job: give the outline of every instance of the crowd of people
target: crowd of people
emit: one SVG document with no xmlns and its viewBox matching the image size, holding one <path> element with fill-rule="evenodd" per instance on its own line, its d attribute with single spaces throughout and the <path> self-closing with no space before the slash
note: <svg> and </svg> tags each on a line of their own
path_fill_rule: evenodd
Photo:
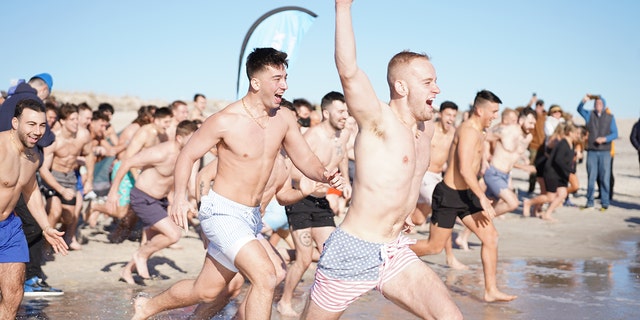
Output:
<svg viewBox="0 0 640 320">
<path fill-rule="evenodd" d="M 207 254 L 201 272 L 195 279 L 183 279 L 155 297 L 139 296 L 134 300 L 134 319 L 145 319 L 166 310 L 197 304 L 195 318 L 211 318 L 239 293 L 246 279 L 250 284 L 238 311 L 240 318 L 269 320 L 276 286 L 285 283 L 275 310 L 284 316 L 324 319 L 336 319 L 361 295 L 375 288 L 396 304 L 422 318 L 460 319 L 462 315 L 440 278 L 417 257 L 446 251 L 446 264 L 455 269 L 468 268 L 453 255 L 453 244 L 466 251 L 471 233 L 481 241 L 485 302 L 510 301 L 517 298 L 497 287 L 498 232 L 491 220 L 522 207 L 521 214 L 554 221 L 553 212 L 560 206 L 575 206 L 570 197 L 579 190 L 576 167 L 585 157 L 588 176 L 585 210 L 594 208 L 596 184 L 599 190 L 600 211 L 607 211 L 613 197 L 614 140 L 618 137 L 615 119 L 602 96 L 586 93 L 576 108 L 587 124 L 579 127 L 558 104 L 548 107 L 534 94 L 526 106 L 503 109 L 499 123 L 495 123 L 502 100 L 490 90 L 479 91 L 464 117 L 455 103 L 446 100 L 436 109 L 433 103 L 439 93 L 436 72 L 427 55 L 403 50 L 390 60 L 387 75 L 391 94 L 389 102 L 380 101 L 357 62 L 349 1 L 336 1 L 336 63 L 344 94 L 333 90 L 322 97 L 319 109 L 305 99 L 285 100 L 287 54 L 271 48 L 257 48 L 247 57 L 248 94 L 209 116 L 205 95 L 195 93 L 192 105 L 179 99 L 166 106 L 141 106 L 132 122 L 118 133 L 110 122 L 117 109 L 105 102 L 97 106 L 57 102 L 51 95 L 53 76 L 43 72 L 10 88 L 0 108 L 0 162 L 8 176 L 1 179 L 2 213 L 0 224 L 0 319 L 15 317 L 22 296 L 63 295 L 63 290 L 49 286 L 41 266 L 47 254 L 83 249 L 77 235 L 80 227 L 97 228 L 100 221 L 111 221 L 109 238 L 114 244 L 133 238 L 141 244 L 120 272 L 121 279 L 132 286 L 151 277 L 147 264 L 151 254 L 177 244 L 184 229 L 191 228 L 200 234 Z M 306 309 L 295 310 L 291 301 L 302 277 L 314 260 L 318 264 Z M 511 182 L 511 170 L 523 170 L 531 175 L 526 197 L 521 197 Z M 413 227 L 428 225 L 428 239 L 410 237 Z M 640 123 L 632 131 L 633 146 L 640 151 Z M 453 240 L 453 228 L 457 223 L 465 227 Z M 593 110 L 584 109 L 593 100 Z"/>
</svg>

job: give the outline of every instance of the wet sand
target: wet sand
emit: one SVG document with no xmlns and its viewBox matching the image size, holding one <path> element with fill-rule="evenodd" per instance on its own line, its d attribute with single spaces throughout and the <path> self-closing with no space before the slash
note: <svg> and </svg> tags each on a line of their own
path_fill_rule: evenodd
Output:
<svg viewBox="0 0 640 320">
<path fill-rule="evenodd" d="M 615 197 L 609 210 L 604 213 L 595 210 L 584 211 L 571 207 L 560 207 L 554 216 L 560 221 L 552 223 L 533 218 L 522 218 L 520 208 L 516 212 L 507 214 L 504 219 L 496 219 L 495 224 L 500 234 L 498 278 L 500 288 L 508 293 L 519 295 L 518 299 L 509 303 L 486 303 L 482 301 L 483 282 L 479 242 L 473 235 L 470 241 L 471 251 L 453 250 L 459 260 L 472 268 L 464 271 L 450 270 L 444 263 L 444 254 L 422 258 L 445 282 L 466 319 L 640 319 L 640 177 L 636 154 L 628 140 L 630 125 L 636 120 L 627 120 L 629 124 L 618 122 L 621 139 L 615 142 L 617 152 L 614 163 L 615 183 Z M 129 319 L 132 313 L 131 298 L 139 292 L 157 294 L 178 280 L 196 277 L 202 265 L 204 250 L 194 232 L 187 233 L 179 243 L 184 249 L 166 249 L 151 257 L 149 271 L 155 279 L 146 281 L 143 285 L 131 285 L 118 281 L 120 271 L 139 244 L 128 240 L 118 245 L 109 243 L 103 226 L 109 221 L 103 220 L 97 229 L 84 228 L 80 231 L 87 241 L 82 250 L 71 252 L 67 257 L 57 256 L 43 267 L 50 285 L 65 290 L 65 296 L 45 299 L 24 298 L 18 319 Z M 416 319 L 412 315 L 387 301 L 377 292 L 371 292 L 352 305 L 344 314 L 343 319 Z M 307 297 L 315 269 L 311 268 L 305 275 L 296 292 L 294 308 L 301 311 Z M 573 203 L 584 206 L 586 189 L 586 164 L 578 165 L 578 175 L 581 187 Z M 156 319 L 186 319 L 194 307 L 159 314 Z M 527 189 L 526 174 L 514 170 L 514 185 L 521 190 Z M 233 301 L 216 319 L 231 319 L 237 305 Z M 421 231 L 413 237 L 427 237 L 428 233 Z M 274 307 L 272 319 L 281 319 Z M 276 294 L 281 294 L 281 285 Z"/>
</svg>

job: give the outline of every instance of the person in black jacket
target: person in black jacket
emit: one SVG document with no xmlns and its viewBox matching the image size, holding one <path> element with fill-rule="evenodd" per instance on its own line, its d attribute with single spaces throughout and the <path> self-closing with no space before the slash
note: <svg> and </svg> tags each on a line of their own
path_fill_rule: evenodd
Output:
<svg viewBox="0 0 640 320">
<path fill-rule="evenodd" d="M 569 177 L 572 170 L 572 165 L 575 154 L 573 149 L 573 145 L 580 137 L 580 132 L 579 128 L 570 123 L 568 124 L 560 124 L 559 127 L 563 134 L 555 142 L 549 141 L 549 145 L 553 145 L 548 158 L 545 163 L 544 174 L 544 180 L 546 188 L 546 193 L 529 200 L 524 200 L 523 205 L 523 213 L 528 213 L 532 205 L 540 205 L 545 203 L 549 203 L 547 209 L 541 213 L 540 217 L 545 220 L 556 221 L 551 216 L 554 210 L 562 204 L 567 195 L 567 189 Z"/>
<path fill-rule="evenodd" d="M 59 289 L 51 287 L 45 280 L 47 278 L 42 269 L 42 253 L 44 242 L 44 238 L 42 234 L 42 230 L 33 217 L 22 197 L 21 196 L 15 207 L 15 211 L 22 221 L 22 227 L 28 243 L 30 260 L 26 265 L 26 274 L 24 288 L 24 296 L 54 296 L 61 295 L 65 292 Z M 0 108 L 0 132 L 10 130 L 11 128 L 11 120 L 18 102 L 28 97 L 37 96 L 38 99 L 43 100 L 49 96 L 52 88 L 53 82 L 51 75 L 47 73 L 44 73 L 33 76 L 27 83 L 22 80 L 16 86 L 9 89 L 9 96 L 2 104 Z M 43 164 L 43 149 L 53 143 L 55 139 L 55 136 L 47 123 L 44 135 L 38 141 L 36 150 L 40 159 L 40 164 Z"/>
<path fill-rule="evenodd" d="M 637 150 L 638 154 L 639 163 L 640 165 L 640 118 L 634 125 L 631 132 L 630 136 L 630 140 L 634 148 Z"/>
</svg>

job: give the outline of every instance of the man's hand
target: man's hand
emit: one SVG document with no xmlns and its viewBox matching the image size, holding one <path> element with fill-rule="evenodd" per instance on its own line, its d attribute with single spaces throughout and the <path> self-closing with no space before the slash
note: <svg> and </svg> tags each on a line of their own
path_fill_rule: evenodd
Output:
<svg viewBox="0 0 640 320">
<path fill-rule="evenodd" d="M 337 168 L 335 168 L 330 174 L 326 169 L 324 173 L 325 179 L 330 185 L 332 187 L 338 190 L 343 190 L 344 180 L 342 176 L 339 172 Z"/>
<path fill-rule="evenodd" d="M 597 137 L 595 140 L 596 143 L 598 144 L 602 144 L 606 143 L 606 138 L 604 137 Z"/>
<path fill-rule="evenodd" d="M 109 192 L 105 203 L 105 207 L 109 210 L 111 214 L 113 214 L 117 212 L 117 203 L 119 200 L 119 196 L 118 194 Z"/>
<path fill-rule="evenodd" d="M 326 184 L 317 182 L 310 179 L 305 176 L 302 176 L 298 185 L 298 187 L 303 196 L 305 197 L 313 193 L 322 189 L 326 186 Z"/>
<path fill-rule="evenodd" d="M 492 201 L 490 200 L 485 196 L 484 196 L 480 198 L 481 207 L 482 205 L 484 215 L 489 219 L 492 220 L 495 218 L 495 211 L 492 205 Z"/>
<path fill-rule="evenodd" d="M 343 198 L 347 200 L 348 200 L 351 198 L 352 192 L 352 187 L 350 183 L 346 183 L 343 185 L 342 194 Z"/>
<path fill-rule="evenodd" d="M 169 216 L 173 221 L 178 226 L 188 232 L 188 216 L 189 212 L 194 212 L 196 211 L 192 206 L 186 199 L 174 197 L 174 200 L 169 211 Z"/>
<path fill-rule="evenodd" d="M 68 247 L 66 243 L 62 237 L 64 234 L 64 232 L 57 231 L 56 228 L 48 227 L 43 230 L 43 235 L 47 241 L 52 247 L 56 253 L 60 253 L 63 255 L 67 255 L 68 251 Z"/>
<path fill-rule="evenodd" d="M 411 215 L 408 215 L 404 222 L 403 228 L 402 232 L 409 233 L 411 233 L 415 225 L 412 220 L 411 217 Z"/>
<path fill-rule="evenodd" d="M 69 188 L 64 188 L 62 192 L 60 194 L 64 199 L 69 201 L 73 199 L 75 197 L 76 193 L 75 191 Z"/>
</svg>

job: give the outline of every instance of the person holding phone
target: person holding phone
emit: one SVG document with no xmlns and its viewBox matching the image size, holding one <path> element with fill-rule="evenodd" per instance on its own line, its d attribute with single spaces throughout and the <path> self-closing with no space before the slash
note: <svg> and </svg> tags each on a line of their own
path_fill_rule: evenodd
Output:
<svg viewBox="0 0 640 320">
<path fill-rule="evenodd" d="M 594 207 L 594 193 L 596 178 L 601 182 L 600 186 L 601 204 L 600 211 L 606 211 L 610 203 L 610 198 L 611 154 L 612 141 L 618 137 L 618 132 L 614 115 L 605 111 L 606 103 L 603 97 L 599 95 L 590 94 L 586 94 L 578 105 L 577 110 L 580 115 L 585 119 L 588 136 L 586 151 L 588 152 L 587 159 L 587 172 L 588 176 L 587 195 L 587 201 L 583 209 L 590 209 Z M 585 109 L 583 105 L 590 100 L 594 100 L 594 109 L 590 111 Z"/>
</svg>

